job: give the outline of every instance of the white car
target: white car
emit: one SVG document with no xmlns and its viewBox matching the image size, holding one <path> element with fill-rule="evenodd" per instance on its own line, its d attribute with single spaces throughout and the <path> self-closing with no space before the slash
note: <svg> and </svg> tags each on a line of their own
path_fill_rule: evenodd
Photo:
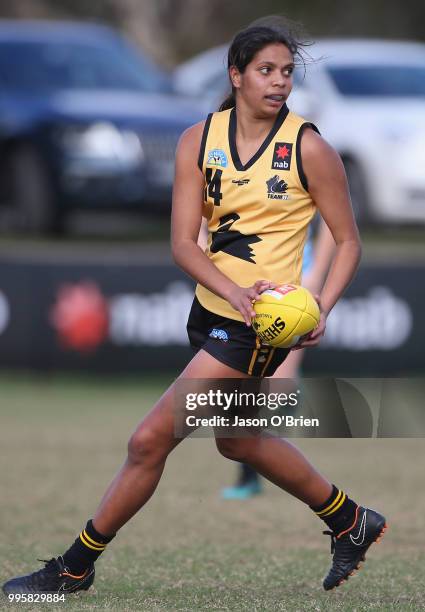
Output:
<svg viewBox="0 0 425 612">
<path fill-rule="evenodd" d="M 307 49 L 311 59 L 307 58 L 305 67 L 297 67 L 294 74 L 294 88 L 287 105 L 294 111 L 315 123 L 323 135 L 340 153 L 347 172 L 354 209 L 359 222 L 372 221 L 384 223 L 425 223 L 425 43 L 358 39 L 322 39 Z M 197 97 L 204 111 L 216 110 L 230 89 L 227 72 L 227 46 L 221 46 L 205 52 L 179 66 L 174 73 L 175 88 L 181 93 Z"/>
</svg>

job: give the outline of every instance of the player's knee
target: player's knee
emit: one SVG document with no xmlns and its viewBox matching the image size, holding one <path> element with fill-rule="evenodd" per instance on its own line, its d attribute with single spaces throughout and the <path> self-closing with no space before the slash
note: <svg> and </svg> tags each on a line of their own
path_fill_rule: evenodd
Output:
<svg viewBox="0 0 425 612">
<path fill-rule="evenodd" d="M 129 441 L 128 446 L 128 454 L 129 460 L 133 463 L 138 463 L 155 462 L 161 459 L 168 454 L 162 444 L 161 437 L 156 430 L 143 425 L 134 432 Z"/>
<path fill-rule="evenodd" d="M 221 455 L 227 458 L 235 461 L 244 462 L 247 460 L 248 454 L 248 449 L 249 445 L 246 440 L 242 439 L 230 438 L 216 438 L 216 444 L 217 448 Z"/>
</svg>

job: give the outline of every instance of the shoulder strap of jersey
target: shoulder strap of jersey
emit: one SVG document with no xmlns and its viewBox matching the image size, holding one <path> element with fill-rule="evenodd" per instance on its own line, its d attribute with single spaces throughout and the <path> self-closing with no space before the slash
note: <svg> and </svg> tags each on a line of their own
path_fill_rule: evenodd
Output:
<svg viewBox="0 0 425 612">
<path fill-rule="evenodd" d="M 308 192 L 308 181 L 304 171 L 302 163 L 301 148 L 301 139 L 304 132 L 307 128 L 310 128 L 320 135 L 320 131 L 313 123 L 309 122 L 304 122 L 300 127 L 298 133 L 296 143 L 296 160 L 299 177 L 302 185 L 304 189 Z"/>
<path fill-rule="evenodd" d="M 201 140 L 200 149 L 198 159 L 198 166 L 201 171 L 203 171 L 203 164 L 207 139 L 210 126 L 213 114 L 214 113 L 209 113 L 205 122 L 205 123 Z"/>
</svg>

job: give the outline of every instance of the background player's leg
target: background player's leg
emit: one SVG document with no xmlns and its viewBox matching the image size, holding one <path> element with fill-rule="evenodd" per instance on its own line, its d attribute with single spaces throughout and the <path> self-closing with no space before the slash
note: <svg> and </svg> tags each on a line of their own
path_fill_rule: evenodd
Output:
<svg viewBox="0 0 425 612">
<path fill-rule="evenodd" d="M 238 466 L 238 478 L 236 484 L 233 486 L 226 487 L 222 489 L 221 494 L 222 499 L 227 500 L 245 500 L 261 493 L 262 491 L 262 484 L 258 472 L 248 464 L 244 463 L 240 463 Z"/>
</svg>

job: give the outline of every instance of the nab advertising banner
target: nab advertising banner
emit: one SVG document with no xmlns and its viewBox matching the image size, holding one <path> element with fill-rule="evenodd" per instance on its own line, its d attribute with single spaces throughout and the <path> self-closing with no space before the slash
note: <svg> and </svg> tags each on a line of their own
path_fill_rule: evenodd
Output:
<svg viewBox="0 0 425 612">
<path fill-rule="evenodd" d="M 181 369 L 193 355 L 186 337 L 186 321 L 193 297 L 194 284 L 172 264 L 133 264 L 35 263 L 9 260 L 1 262 L 0 291 L 0 368 L 63 369 L 94 371 L 140 372 Z M 319 348 L 307 350 L 304 373 L 337 376 L 397 376 L 414 373 L 423 374 L 425 363 L 424 353 L 425 337 L 425 292 L 419 280 L 424 274 L 424 266 L 364 266 L 347 292 L 334 309 L 329 318 L 325 337 Z"/>
</svg>

